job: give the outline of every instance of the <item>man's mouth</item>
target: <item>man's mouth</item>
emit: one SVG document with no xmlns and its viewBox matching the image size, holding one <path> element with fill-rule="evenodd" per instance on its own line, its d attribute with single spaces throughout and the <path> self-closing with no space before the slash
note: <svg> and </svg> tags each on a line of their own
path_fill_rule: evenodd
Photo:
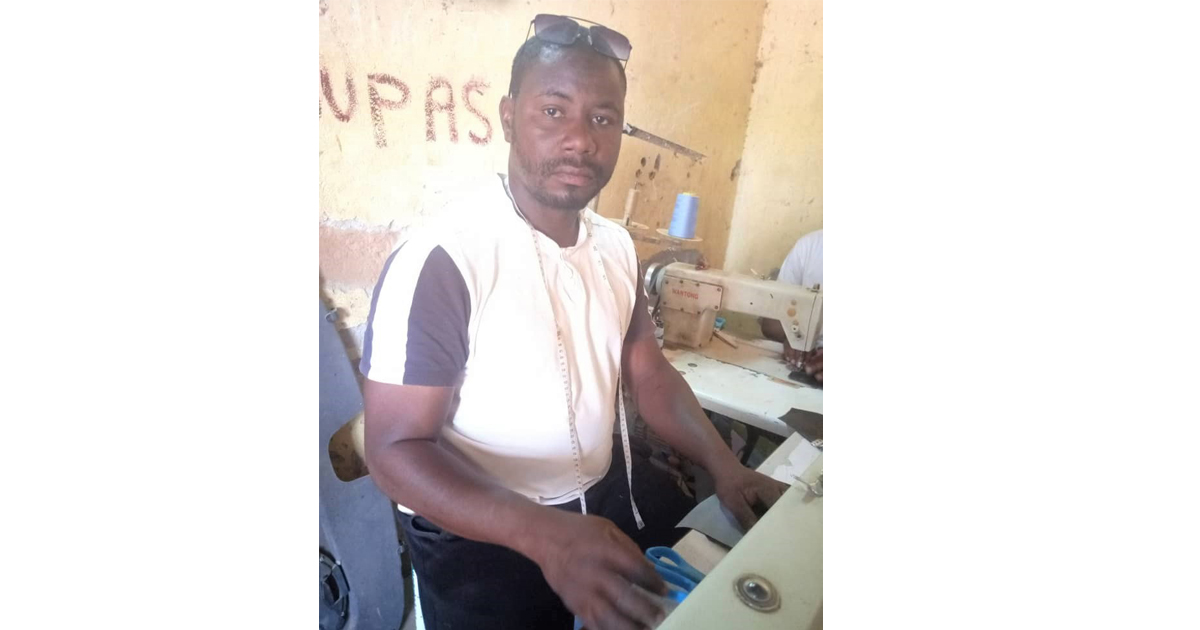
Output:
<svg viewBox="0 0 1200 630">
<path fill-rule="evenodd" d="M 594 182 L 596 178 L 596 174 L 593 170 L 586 168 L 580 168 L 565 166 L 557 169 L 552 173 L 553 177 L 563 183 L 575 186 L 584 186 L 589 185 Z"/>
</svg>

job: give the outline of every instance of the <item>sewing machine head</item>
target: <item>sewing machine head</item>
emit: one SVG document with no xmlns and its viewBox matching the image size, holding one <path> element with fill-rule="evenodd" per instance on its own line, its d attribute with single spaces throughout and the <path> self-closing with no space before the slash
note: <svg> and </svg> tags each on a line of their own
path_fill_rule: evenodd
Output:
<svg viewBox="0 0 1200 630">
<path fill-rule="evenodd" d="M 695 265 L 679 262 L 651 266 L 645 272 L 646 288 L 651 304 L 656 304 L 663 324 L 665 341 L 694 348 L 703 347 L 711 341 L 716 317 L 720 311 L 732 311 L 780 321 L 791 346 L 804 352 L 815 348 L 822 324 L 822 293 L 819 287 L 798 286 L 715 269 L 698 269 Z"/>
</svg>

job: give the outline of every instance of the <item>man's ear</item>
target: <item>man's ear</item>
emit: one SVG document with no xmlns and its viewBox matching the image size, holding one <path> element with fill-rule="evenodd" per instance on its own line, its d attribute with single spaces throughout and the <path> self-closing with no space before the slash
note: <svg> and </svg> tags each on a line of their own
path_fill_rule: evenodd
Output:
<svg viewBox="0 0 1200 630">
<path fill-rule="evenodd" d="M 506 95 L 501 98 L 499 105 L 499 111 L 502 128 L 506 142 L 511 144 L 513 140 L 513 119 L 515 103 L 511 97 Z"/>
</svg>

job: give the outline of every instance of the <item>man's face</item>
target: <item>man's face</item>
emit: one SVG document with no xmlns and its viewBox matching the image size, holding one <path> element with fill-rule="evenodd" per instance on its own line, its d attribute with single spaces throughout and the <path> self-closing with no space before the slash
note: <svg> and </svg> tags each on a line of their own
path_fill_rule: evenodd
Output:
<svg viewBox="0 0 1200 630">
<path fill-rule="evenodd" d="M 534 198 L 546 206 L 575 212 L 585 206 L 611 178 L 618 158 L 622 136 L 624 90 L 619 69 L 614 61 L 582 48 L 567 48 L 553 52 L 531 65 L 521 81 L 515 99 L 504 98 L 501 103 L 501 120 L 506 140 L 511 144 L 510 172 L 514 170 Z"/>
</svg>

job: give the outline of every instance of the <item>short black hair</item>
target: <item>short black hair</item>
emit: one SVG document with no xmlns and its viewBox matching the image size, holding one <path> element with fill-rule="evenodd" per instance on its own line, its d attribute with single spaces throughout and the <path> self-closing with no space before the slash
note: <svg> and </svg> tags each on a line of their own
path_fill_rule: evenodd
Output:
<svg viewBox="0 0 1200 630">
<path fill-rule="evenodd" d="M 509 96 L 515 98 L 519 90 L 519 85 L 530 66 L 548 52 L 569 48 L 585 47 L 591 53 L 603 56 L 617 65 L 620 74 L 622 87 L 626 87 L 626 79 L 624 67 L 618 60 L 601 54 L 593 49 L 584 38 L 577 39 L 575 43 L 568 46 L 548 42 L 533 36 L 522 44 L 514 57 L 510 77 Z"/>
</svg>

